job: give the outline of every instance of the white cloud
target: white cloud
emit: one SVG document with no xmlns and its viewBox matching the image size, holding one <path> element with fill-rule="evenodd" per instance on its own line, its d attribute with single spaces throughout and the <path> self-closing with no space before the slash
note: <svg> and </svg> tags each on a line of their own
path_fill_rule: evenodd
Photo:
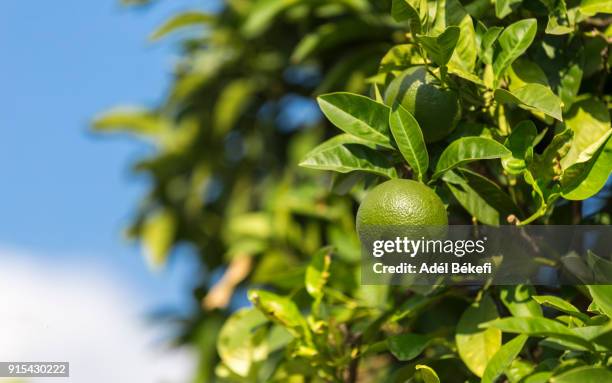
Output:
<svg viewBox="0 0 612 383">
<path fill-rule="evenodd" d="M 160 328 L 154 328 L 144 321 L 140 297 L 130 289 L 130 284 L 115 277 L 111 268 L 93 264 L 88 260 L 65 262 L 59 262 L 48 256 L 37 256 L 17 251 L 0 249 L 0 361 L 70 361 L 70 378 L 59 381 L 80 383 L 167 382 L 187 382 L 194 368 L 194 356 L 187 350 L 167 350 L 154 341 L 160 337 Z M 45 381 L 49 379 L 42 379 L 29 382 Z"/>
</svg>

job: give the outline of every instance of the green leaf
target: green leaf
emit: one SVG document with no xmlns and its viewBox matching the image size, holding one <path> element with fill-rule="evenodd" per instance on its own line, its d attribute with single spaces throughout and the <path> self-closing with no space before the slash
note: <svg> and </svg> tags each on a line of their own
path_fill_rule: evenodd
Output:
<svg viewBox="0 0 612 383">
<path fill-rule="evenodd" d="M 531 336 L 550 337 L 560 339 L 564 341 L 572 343 L 588 349 L 592 349 L 592 345 L 586 340 L 564 325 L 556 321 L 542 317 L 511 317 L 507 318 L 498 319 L 479 325 L 483 328 L 496 328 L 504 332 L 512 333 L 525 334 Z"/>
<path fill-rule="evenodd" d="M 323 295 L 323 289 L 329 278 L 329 269 L 331 265 L 331 250 L 330 246 L 325 248 L 321 249 L 314 254 L 312 259 L 306 270 L 305 277 L 305 286 L 308 293 L 315 299 L 320 299 Z"/>
<path fill-rule="evenodd" d="M 539 296 L 533 296 L 533 299 L 540 304 L 546 306 L 551 307 L 568 314 L 576 317 L 584 321 L 588 321 L 589 317 L 581 312 L 573 305 L 560 297 L 548 295 L 541 295 Z"/>
<path fill-rule="evenodd" d="M 417 372 L 415 375 L 424 383 L 440 383 L 440 380 L 436 372 L 431 368 L 425 365 L 421 365 L 419 364 L 415 366 L 415 368 Z"/>
<path fill-rule="evenodd" d="M 168 123 L 155 113 L 143 108 L 127 107 L 119 107 L 105 113 L 101 116 L 96 118 L 93 123 L 93 130 L 100 132 L 123 132 L 135 134 L 149 138 L 158 139 L 168 131 L 169 127 Z"/>
<path fill-rule="evenodd" d="M 232 81 L 224 87 L 217 98 L 214 110 L 214 127 L 215 133 L 222 135 L 231 130 L 242 115 L 244 110 L 247 106 L 253 94 L 257 88 L 251 79 L 243 79 L 239 78 Z"/>
<path fill-rule="evenodd" d="M 242 27 L 242 30 L 246 37 L 250 38 L 257 37 L 266 30 L 269 26 L 273 24 L 272 22 L 277 15 L 300 2 L 300 0 L 255 0 L 248 13 L 248 17 Z"/>
<path fill-rule="evenodd" d="M 548 8 L 549 16 L 547 25 L 545 31 L 547 34 L 560 35 L 571 33 L 575 27 L 575 12 L 568 12 L 566 4 L 564 0 L 546 0 L 545 2 Z"/>
<path fill-rule="evenodd" d="M 317 100 L 322 111 L 331 123 L 343 131 L 357 137 L 388 148 L 392 148 L 389 132 L 389 118 L 390 110 L 386 105 L 378 103 L 367 97 L 355 94 L 343 92 L 338 92 L 319 96 Z"/>
<path fill-rule="evenodd" d="M 395 21 L 400 22 L 408 21 L 410 26 L 411 32 L 415 34 L 421 32 L 421 22 L 420 18 L 419 13 L 408 0 L 393 0 L 392 2 L 391 15 Z"/>
<path fill-rule="evenodd" d="M 430 36 L 416 35 L 416 39 L 423 47 L 434 62 L 440 66 L 445 66 L 449 61 L 453 53 L 458 41 L 460 35 L 460 31 L 459 27 L 453 26 L 449 26 L 442 33 L 437 36 Z"/>
<path fill-rule="evenodd" d="M 501 347 L 489 361 L 482 377 L 481 383 L 495 383 L 496 379 L 501 376 L 519 354 L 528 338 L 526 335 L 519 335 Z"/>
<path fill-rule="evenodd" d="M 215 16 L 207 13 L 192 11 L 189 11 L 180 13 L 172 17 L 165 22 L 150 35 L 150 40 L 157 40 L 181 28 L 190 27 L 196 25 L 205 25 L 210 23 L 215 20 Z"/>
<path fill-rule="evenodd" d="M 235 373 L 244 377 L 248 375 L 252 365 L 256 362 L 262 360 L 261 352 L 257 352 L 257 343 L 254 332 L 259 327 L 268 322 L 265 316 L 259 311 L 253 308 L 243 308 L 232 314 L 225 322 L 219 333 L 217 341 L 217 349 L 220 357 L 224 364 Z"/>
<path fill-rule="evenodd" d="M 535 290 L 533 287 L 525 285 L 517 285 L 515 286 L 500 286 L 500 297 L 503 303 L 514 317 L 542 317 L 542 308 L 531 298 Z"/>
<path fill-rule="evenodd" d="M 540 84 L 549 87 L 548 79 L 542 68 L 536 63 L 524 57 L 520 57 L 512 63 L 507 72 L 510 82 L 508 87 L 511 92 L 526 85 L 532 83 Z"/>
<path fill-rule="evenodd" d="M 343 173 L 347 173 L 353 171 L 363 171 L 391 178 L 397 178 L 397 173 L 395 169 L 384 156 L 373 148 L 368 146 L 371 143 L 347 134 L 342 134 L 328 140 L 318 146 L 308 153 L 299 165 L 303 167 L 322 170 L 329 170 Z"/>
<path fill-rule="evenodd" d="M 535 140 L 537 136 L 537 130 L 534 123 L 531 121 L 527 120 L 521 122 L 512 129 L 511 133 L 506 140 L 505 145 L 510 151 L 512 155 L 502 158 L 502 165 L 507 172 L 511 174 L 520 174 L 526 169 L 533 159 L 533 149 L 535 144 Z"/>
<path fill-rule="evenodd" d="M 304 337 L 308 338 L 310 335 L 309 329 L 296 304 L 288 298 L 263 290 L 250 290 L 248 293 L 248 298 L 268 319 L 281 325 L 295 337 Z"/>
<path fill-rule="evenodd" d="M 146 258 L 151 266 L 156 267 L 162 266 L 165 262 L 174 242 L 176 232 L 177 221 L 173 211 L 165 208 L 154 213 L 145 220 L 140 235 Z"/>
<path fill-rule="evenodd" d="M 436 165 L 433 179 L 437 178 L 447 171 L 469 162 L 479 160 L 500 158 L 510 154 L 509 150 L 501 144 L 494 140 L 482 137 L 465 137 L 454 141 L 443 151 Z"/>
<path fill-rule="evenodd" d="M 593 153 L 588 161 L 584 162 L 579 162 L 571 166 L 563 172 L 561 179 L 561 193 L 564 198 L 570 200 L 583 200 L 589 198 L 597 193 L 605 184 L 612 172 L 612 134 L 609 134 L 604 144 Z"/>
<path fill-rule="evenodd" d="M 431 340 L 430 338 L 424 335 L 408 333 L 393 336 L 387 339 L 387 343 L 390 351 L 399 361 L 408 361 L 413 359 L 422 353 L 429 344 Z"/>
<path fill-rule="evenodd" d="M 491 65 L 493 61 L 494 45 L 499 35 L 503 29 L 502 27 L 495 27 L 487 28 L 483 23 L 479 21 L 477 25 L 476 34 L 477 38 L 477 42 L 480 48 L 478 52 L 480 59 L 486 64 Z"/>
<path fill-rule="evenodd" d="M 320 26 L 315 30 L 307 34 L 299 41 L 291 55 L 291 61 L 294 63 L 302 63 L 313 56 L 315 57 L 327 51 L 332 51 L 343 44 L 349 43 L 356 40 L 360 41 L 378 36 L 382 37 L 387 30 L 374 23 L 369 23 L 365 19 L 353 18 L 348 18 L 335 22 L 327 23 Z"/>
<path fill-rule="evenodd" d="M 562 121 L 561 101 L 552 91 L 549 87 L 539 84 L 532 83 L 511 91 L 503 89 L 495 89 L 494 96 L 498 102 L 510 104 L 515 104 L 525 109 L 543 113 L 556 119 Z"/>
<path fill-rule="evenodd" d="M 592 298 L 594 302 L 600 310 L 604 312 L 607 317 L 612 318 L 612 285 L 591 285 L 587 286 Z"/>
<path fill-rule="evenodd" d="M 391 112 L 389 122 L 392 134 L 402 155 L 416 174 L 417 178 L 421 182 L 425 180 L 426 175 L 429 165 L 429 159 L 422 132 L 415 118 L 402 106 L 398 105 L 396 109 Z"/>
<path fill-rule="evenodd" d="M 593 16 L 599 13 L 606 13 L 608 14 L 612 13 L 612 0 L 582 0 L 580 7 L 580 12 L 585 15 L 589 16 Z"/>
<path fill-rule="evenodd" d="M 593 97 L 588 98 L 574 103 L 566 115 L 565 120 L 566 126 L 572 130 L 574 134 L 569 151 L 561 160 L 562 169 L 566 169 L 577 162 L 586 162 L 606 140 L 612 129 L 610 123 L 610 117 L 607 106 L 604 103 Z"/>
<path fill-rule="evenodd" d="M 460 28 L 460 35 L 455 49 L 448 64 L 449 71 L 455 69 L 459 72 L 471 74 L 474 70 L 477 57 L 478 46 L 476 40 L 476 33 L 474 28 L 472 19 L 458 0 L 438 0 L 432 33 L 437 34 L 441 34 L 448 26 L 456 26 Z"/>
<path fill-rule="evenodd" d="M 485 177 L 479 174 L 466 169 L 460 169 L 460 173 L 465 181 L 456 186 L 449 184 L 447 185 L 455 197 L 460 203 L 472 216 L 477 218 L 481 222 L 488 225 L 497 226 L 505 221 L 505 217 L 511 214 L 518 214 L 518 209 L 509 196 L 496 184 Z M 452 173 L 447 172 L 445 176 Z"/>
<path fill-rule="evenodd" d="M 536 19 L 526 19 L 514 23 L 507 27 L 499 36 L 498 40 L 502 50 L 497 55 L 493 63 L 493 69 L 495 78 L 497 83 L 502 75 L 511 64 L 526 51 L 533 41 L 537 30 L 537 23 Z"/>
<path fill-rule="evenodd" d="M 479 324 L 489 321 L 498 317 L 494 301 L 485 293 L 480 301 L 473 304 L 463 313 L 457 325 L 455 338 L 459 355 L 468 368 L 477 376 L 482 377 L 486 367 L 492 357 L 501 348 L 501 331 L 495 328 L 489 328 L 485 329 L 479 328 Z"/>
<path fill-rule="evenodd" d="M 518 8 L 521 4 L 523 0 L 495 0 L 495 13 L 498 19 L 502 19 L 511 13 Z"/>
<path fill-rule="evenodd" d="M 584 366 L 567 371 L 557 376 L 550 377 L 550 383 L 591 383 L 608 382 L 612 381 L 612 371 L 608 368 L 604 367 Z"/>
</svg>

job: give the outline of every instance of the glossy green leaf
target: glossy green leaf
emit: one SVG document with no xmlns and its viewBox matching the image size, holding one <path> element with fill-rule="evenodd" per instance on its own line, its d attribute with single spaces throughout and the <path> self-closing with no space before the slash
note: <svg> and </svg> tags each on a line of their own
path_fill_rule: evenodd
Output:
<svg viewBox="0 0 612 383">
<path fill-rule="evenodd" d="M 612 381 L 612 371 L 608 368 L 604 367 L 582 366 L 565 372 L 559 375 L 550 378 L 550 383 L 600 383 Z"/>
<path fill-rule="evenodd" d="M 509 367 L 519 354 L 528 338 L 526 335 L 519 335 L 501 347 L 493 356 L 488 363 L 482 377 L 481 383 L 495 383 L 496 379 L 503 374 L 505 370 Z"/>
<path fill-rule="evenodd" d="M 426 173 L 429 166 L 429 158 L 423 136 L 422 132 L 415 118 L 402 106 L 398 105 L 396 109 L 391 112 L 389 122 L 392 134 L 402 155 L 413 170 L 416 176 L 419 181 L 424 181 L 426 177 Z"/>
<path fill-rule="evenodd" d="M 495 0 L 495 13 L 498 19 L 502 19 L 520 7 L 522 0 Z"/>
<path fill-rule="evenodd" d="M 319 96 L 317 100 L 322 111 L 331 123 L 343 131 L 357 137 L 388 148 L 392 147 L 390 140 L 389 125 L 388 127 L 390 110 L 386 105 L 378 103 L 370 98 L 355 94 L 343 92 L 338 92 Z"/>
<path fill-rule="evenodd" d="M 501 49 L 494 59 L 493 65 L 494 75 L 497 80 L 501 77 L 509 66 L 519 57 L 524 53 L 534 40 L 537 29 L 537 23 L 536 19 L 525 19 L 514 23 L 504 29 L 498 39 Z"/>
<path fill-rule="evenodd" d="M 306 322 L 295 303 L 288 298 L 263 290 L 250 290 L 248 293 L 248 298 L 268 319 L 281 325 L 295 337 L 308 337 L 310 334 Z"/>
<path fill-rule="evenodd" d="M 432 178 L 437 178 L 447 171 L 455 168 L 469 162 L 479 160 L 500 158 L 510 154 L 509 150 L 501 144 L 494 140 L 482 137 L 465 137 L 454 141 L 443 151 L 436 165 L 434 174 Z"/>
<path fill-rule="evenodd" d="M 440 380 L 436 372 L 431 368 L 425 365 L 417 365 L 415 366 L 416 372 L 415 376 L 418 376 L 418 380 L 419 379 L 424 383 L 440 383 Z"/>
<path fill-rule="evenodd" d="M 525 109 L 543 113 L 556 119 L 562 122 L 561 100 L 551 91 L 549 87 L 538 84 L 528 84 L 520 88 L 510 91 L 503 89 L 496 89 L 494 94 L 495 98 L 498 102 L 510 104 L 515 104 Z"/>
<path fill-rule="evenodd" d="M 535 145 L 535 141 L 537 134 L 537 130 L 533 122 L 528 120 L 521 122 L 512 129 L 511 133 L 506 140 L 505 145 L 510 151 L 512 155 L 502 158 L 502 165 L 507 172 L 511 174 L 520 174 L 526 169 L 533 159 L 533 149 Z"/>
<path fill-rule="evenodd" d="M 463 313 L 457 325 L 455 339 L 459 355 L 468 368 L 477 376 L 482 377 L 486 367 L 492 357 L 501 348 L 501 332 L 496 328 L 480 328 L 479 324 L 492 320 L 498 317 L 497 309 L 493 300 L 486 293 L 480 301 L 473 304 Z"/>
<path fill-rule="evenodd" d="M 480 48 L 478 51 L 478 54 L 481 60 L 486 64 L 491 65 L 493 61 L 494 45 L 499 35 L 503 29 L 502 27 L 493 27 L 487 28 L 482 22 L 478 22 L 476 31 L 477 41 Z"/>
<path fill-rule="evenodd" d="M 533 83 L 540 84 L 548 87 L 549 85 L 548 79 L 542 68 L 535 62 L 524 57 L 520 57 L 512 63 L 507 72 L 510 83 L 508 87 L 511 92 L 526 85 Z"/>
<path fill-rule="evenodd" d="M 435 19 L 432 32 L 435 34 L 439 34 L 445 31 L 448 26 L 456 26 L 460 28 L 460 35 L 454 51 L 448 64 L 449 71 L 456 69 L 460 72 L 471 74 L 474 70 L 477 57 L 477 52 L 478 48 L 476 40 L 476 34 L 472 19 L 458 0 L 438 0 L 435 15 Z"/>
<path fill-rule="evenodd" d="M 606 141 L 593 154 L 587 153 L 590 157 L 589 161 L 576 163 L 564 171 L 561 180 L 561 189 L 563 197 L 570 200 L 584 200 L 596 194 L 605 184 L 612 172 L 612 134 L 608 134 Z"/>
<path fill-rule="evenodd" d="M 575 12 L 568 12 L 565 0 L 546 0 L 545 3 L 547 5 L 549 14 L 548 21 L 545 31 L 547 34 L 560 35 L 571 33 L 575 27 Z"/>
<path fill-rule="evenodd" d="M 542 309 L 532 298 L 535 291 L 533 287 L 526 285 L 517 285 L 513 286 L 500 286 L 500 297 L 503 303 L 513 316 L 518 317 L 542 317 Z"/>
<path fill-rule="evenodd" d="M 578 162 L 585 162 L 590 158 L 589 156 L 595 153 L 597 148 L 603 144 L 612 130 L 608 109 L 604 103 L 592 97 L 575 102 L 566 115 L 565 120 L 566 126 L 572 130 L 574 134 L 569 151 L 561 160 L 561 165 L 565 169 Z"/>
<path fill-rule="evenodd" d="M 363 171 L 391 178 L 397 178 L 397 172 L 384 155 L 370 147 L 368 142 L 347 134 L 342 134 L 328 140 L 318 146 L 308 153 L 299 165 L 303 167 L 322 170 L 329 170 L 343 173 L 347 173 L 353 171 Z"/>
<path fill-rule="evenodd" d="M 511 317 L 494 320 L 480 325 L 483 328 L 489 328 L 493 327 L 505 332 L 512 333 L 525 334 L 530 336 L 551 337 L 556 338 L 579 345 L 588 349 L 592 349 L 591 344 L 586 340 L 564 325 L 556 321 L 542 317 Z"/>
<path fill-rule="evenodd" d="M 593 16 L 598 13 L 602 13 L 611 14 L 612 12 L 612 1 L 608 0 L 582 0 L 580 7 L 580 12 L 585 15 L 589 16 Z"/>
<path fill-rule="evenodd" d="M 454 51 L 458 41 L 460 33 L 459 27 L 453 26 L 449 26 L 442 33 L 437 36 L 429 36 L 417 35 L 417 40 L 426 51 L 429 56 L 434 62 L 440 66 L 445 66 L 450 59 Z"/>
<path fill-rule="evenodd" d="M 418 334 L 408 333 L 406 334 L 395 335 L 387 339 L 387 343 L 390 351 L 399 361 L 408 361 L 414 359 L 422 353 L 429 344 L 431 340 L 429 337 Z"/>
<path fill-rule="evenodd" d="M 170 18 L 162 25 L 151 34 L 150 39 L 155 41 L 179 29 L 196 25 L 203 26 L 215 20 L 215 16 L 210 14 L 196 11 L 189 11 L 180 13 Z"/>
<path fill-rule="evenodd" d="M 581 313 L 576 307 L 564 299 L 556 296 L 548 295 L 538 295 L 533 297 L 533 299 L 540 304 L 546 306 L 551 307 L 576 317 L 584 321 L 590 318 L 585 314 Z"/>
<path fill-rule="evenodd" d="M 305 279 L 305 286 L 308 293 L 315 299 L 320 299 L 323 295 L 323 289 L 327 282 L 330 276 L 329 269 L 331 265 L 331 248 L 327 247 L 320 250 L 314 254 L 311 261 L 306 270 Z"/>
<path fill-rule="evenodd" d="M 598 309 L 602 311 L 610 318 L 612 318 L 612 285 L 590 285 L 592 286 L 587 286 L 592 298 L 593 298 L 593 302 L 597 305 Z"/>
<path fill-rule="evenodd" d="M 485 177 L 479 174 L 466 169 L 460 169 L 459 173 L 464 180 L 456 186 L 451 183 L 447 185 L 455 197 L 464 208 L 474 217 L 484 224 L 496 226 L 504 223 L 506 218 L 510 214 L 518 214 L 518 209 L 509 196 L 496 184 Z M 451 173 L 447 172 L 444 177 Z"/>
</svg>

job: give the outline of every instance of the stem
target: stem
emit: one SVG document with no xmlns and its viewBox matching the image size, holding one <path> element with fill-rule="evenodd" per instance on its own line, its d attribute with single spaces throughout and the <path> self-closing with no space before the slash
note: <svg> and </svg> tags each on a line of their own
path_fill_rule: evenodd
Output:
<svg viewBox="0 0 612 383">
<path fill-rule="evenodd" d="M 360 359 L 359 357 L 355 357 L 355 358 L 351 360 L 351 362 L 349 366 L 347 382 L 349 383 L 353 383 L 357 382 L 358 374 L 358 368 Z"/>
</svg>

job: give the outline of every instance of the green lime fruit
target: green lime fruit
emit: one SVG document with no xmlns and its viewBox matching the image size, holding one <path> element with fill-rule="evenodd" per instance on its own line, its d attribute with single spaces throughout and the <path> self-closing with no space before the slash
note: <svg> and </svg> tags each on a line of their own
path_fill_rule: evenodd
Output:
<svg viewBox="0 0 612 383">
<path fill-rule="evenodd" d="M 421 128 L 425 141 L 429 143 L 440 141 L 454 130 L 461 116 L 461 110 L 457 93 L 450 89 L 444 89 L 437 85 L 437 80 L 422 66 L 417 66 L 408 69 L 393 80 L 386 89 L 384 98 L 386 104 L 393 107 L 396 103 L 400 104 L 414 116 Z"/>
<path fill-rule="evenodd" d="M 363 244 L 379 239 L 388 239 L 401 236 L 421 237 L 431 233 L 431 228 L 441 228 L 445 231 L 448 224 L 448 219 L 446 209 L 442 201 L 432 189 L 421 183 L 415 181 L 403 179 L 394 179 L 385 182 L 372 189 L 363 200 L 357 212 L 356 225 L 357 231 Z M 437 236 L 441 231 L 434 230 Z"/>
</svg>

